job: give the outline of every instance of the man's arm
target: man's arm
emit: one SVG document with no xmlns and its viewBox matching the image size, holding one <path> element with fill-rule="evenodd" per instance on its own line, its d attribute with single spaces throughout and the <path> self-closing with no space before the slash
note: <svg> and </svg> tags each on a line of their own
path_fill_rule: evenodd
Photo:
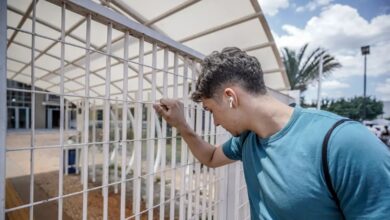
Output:
<svg viewBox="0 0 390 220">
<path fill-rule="evenodd" d="M 159 104 L 153 105 L 157 113 L 163 117 L 171 126 L 176 127 L 187 144 L 193 154 L 201 163 L 213 168 L 228 164 L 234 162 L 234 160 L 231 160 L 225 156 L 220 146 L 217 147 L 210 144 L 205 141 L 198 135 L 195 132 L 188 124 L 185 119 L 184 114 L 184 108 L 183 103 L 177 100 L 169 99 L 161 99 Z"/>
</svg>

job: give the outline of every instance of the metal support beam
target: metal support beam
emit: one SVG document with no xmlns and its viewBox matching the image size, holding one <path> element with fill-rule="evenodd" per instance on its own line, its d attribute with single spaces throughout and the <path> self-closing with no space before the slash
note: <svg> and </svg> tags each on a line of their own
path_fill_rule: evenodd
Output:
<svg viewBox="0 0 390 220">
<path fill-rule="evenodd" d="M 258 18 L 263 27 L 268 40 L 268 42 L 275 42 L 272 35 L 271 31 L 265 18 L 263 14 L 262 16 L 259 16 Z M 277 62 L 280 69 L 284 69 L 283 68 L 284 66 L 282 62 L 280 54 L 278 49 L 275 44 L 272 46 L 271 46 L 275 56 L 275 58 Z M 254 9 L 257 13 L 262 13 L 262 10 L 257 0 L 250 0 L 252 5 Z M 284 70 L 282 72 L 282 74 L 283 80 L 286 86 L 285 90 L 290 88 L 290 84 L 286 74 Z"/>
<path fill-rule="evenodd" d="M 248 15 L 232 21 L 226 23 L 209 29 L 201 32 L 184 38 L 178 41 L 181 43 L 187 42 L 194 39 L 213 33 L 230 27 L 240 24 L 253 19 L 261 17 L 264 14 L 261 12 L 256 12 L 256 13 Z"/>
<path fill-rule="evenodd" d="M 76 13 L 83 14 L 90 13 L 95 15 L 93 19 L 104 24 L 112 23 L 116 29 L 121 30 L 131 30 L 132 34 L 137 37 L 143 37 L 146 41 L 159 44 L 169 47 L 172 51 L 176 51 L 180 53 L 188 56 L 193 59 L 197 60 L 201 60 L 206 56 L 166 36 L 132 20 L 109 9 L 94 2 L 86 0 L 68 0 L 67 4 L 72 11 Z M 48 0 L 58 5 L 63 1 L 61 0 Z"/>
<path fill-rule="evenodd" d="M 198 2 L 200 2 L 200 0 L 190 0 L 185 2 L 184 2 L 171 9 L 160 15 L 144 23 L 144 25 L 149 26 L 174 14 Z"/>
<path fill-rule="evenodd" d="M 248 52 L 256 50 L 261 49 L 275 45 L 275 43 L 273 42 L 269 42 L 265 43 L 256 45 L 246 48 L 242 49 L 247 52 Z"/>
<path fill-rule="evenodd" d="M 7 0 L 0 1 L 0 35 L 1 33 L 0 42 L 0 118 L 5 119 L 0 121 L 0 220 L 5 220 L 5 189 L 6 167 L 6 138 L 7 120 L 5 120 L 7 117 L 7 103 L 6 99 L 7 95 L 7 63 L 6 59 L 7 51 L 7 37 L 6 39 L 7 31 L 7 2 Z"/>
</svg>

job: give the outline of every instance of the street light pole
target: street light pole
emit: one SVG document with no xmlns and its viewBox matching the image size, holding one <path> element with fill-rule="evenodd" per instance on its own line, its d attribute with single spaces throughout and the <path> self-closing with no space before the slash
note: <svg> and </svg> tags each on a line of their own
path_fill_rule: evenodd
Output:
<svg viewBox="0 0 390 220">
<path fill-rule="evenodd" d="M 370 46 L 369 45 L 361 47 L 361 52 L 364 57 L 364 82 L 363 103 L 363 120 L 366 119 L 366 113 L 367 115 L 366 106 L 366 84 L 367 78 L 366 74 L 367 64 L 367 55 L 370 54 Z"/>
</svg>

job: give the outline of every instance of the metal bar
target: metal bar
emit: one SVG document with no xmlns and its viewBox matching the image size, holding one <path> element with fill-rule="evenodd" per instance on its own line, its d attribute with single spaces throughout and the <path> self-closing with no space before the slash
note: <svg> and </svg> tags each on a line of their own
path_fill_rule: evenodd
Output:
<svg viewBox="0 0 390 220">
<path fill-rule="evenodd" d="M 34 203 L 34 158 L 35 136 L 35 106 L 36 100 L 35 93 L 32 93 L 31 96 L 31 141 L 30 162 L 30 203 Z M 35 55 L 35 36 L 32 36 L 31 41 L 31 60 L 32 58 L 31 67 L 31 90 L 35 90 L 35 63 L 34 59 Z M 33 12 L 32 29 L 32 33 L 35 34 L 35 30 L 36 6 L 37 1 L 33 0 L 32 5 L 33 3 Z M 34 216 L 34 209 L 32 205 L 29 210 L 29 220 L 33 220 Z"/>
<path fill-rule="evenodd" d="M 165 203 L 162 202 L 165 201 L 165 183 L 166 175 L 162 174 L 160 184 L 161 184 L 160 193 L 160 203 L 162 204 L 160 207 L 160 220 L 164 220 L 165 218 Z M 164 59 L 163 86 L 163 97 L 166 98 L 167 94 L 167 87 L 168 81 L 167 77 L 168 63 L 169 54 L 167 53 L 169 52 L 167 48 L 165 48 L 164 51 Z M 162 140 L 161 159 L 161 170 L 165 170 L 166 166 L 166 140 L 165 138 Z M 162 120 L 162 137 L 168 137 L 167 136 L 167 122 L 164 120 Z"/>
<path fill-rule="evenodd" d="M 118 181 L 118 156 L 119 150 L 118 152 L 120 138 L 119 127 L 119 111 L 118 104 L 118 100 L 116 97 L 115 105 L 115 109 L 114 107 L 115 113 L 114 126 L 115 138 L 116 144 L 115 142 L 114 153 L 114 160 L 113 158 L 114 164 L 114 180 L 115 182 Z M 114 185 L 114 193 L 117 194 L 118 192 L 118 185 Z"/>
<path fill-rule="evenodd" d="M 248 21 L 259 17 L 263 15 L 263 13 L 261 12 L 258 12 L 251 14 L 232 21 L 226 23 L 209 29 L 190 36 L 184 38 L 178 41 L 181 43 L 187 42 L 206 35 L 225 29 L 231 27 Z"/>
<path fill-rule="evenodd" d="M 60 81 L 60 93 L 62 94 L 60 97 L 60 144 L 61 146 L 59 162 L 59 177 L 58 194 L 60 197 L 63 196 L 63 175 L 64 173 L 63 168 L 64 160 L 63 162 L 64 156 L 64 104 L 65 100 L 64 95 L 64 68 L 65 50 L 65 46 L 62 42 L 61 45 L 61 64 L 60 76 L 61 74 Z M 61 40 L 64 41 L 65 39 L 65 26 L 66 16 L 65 9 L 66 11 L 66 6 L 64 3 L 61 8 Z M 59 199 L 58 202 L 58 209 L 57 211 L 58 215 L 58 219 L 61 220 L 63 216 L 63 199 Z M 66 159 L 65 164 L 68 164 L 68 161 Z"/>
<path fill-rule="evenodd" d="M 70 5 L 70 9 L 75 12 L 80 14 L 91 13 L 96 15 L 95 20 L 104 24 L 111 23 L 115 24 L 118 29 L 126 30 L 131 29 L 134 36 L 140 37 L 144 37 L 146 41 L 155 42 L 162 45 L 167 46 L 173 50 L 182 53 L 191 57 L 197 60 L 202 60 L 204 57 L 204 55 L 166 36 L 132 20 L 109 9 L 105 7 L 91 1 L 83 0 L 69 0 L 66 2 Z M 59 5 L 62 0 L 49 0 L 49 1 Z"/>
<path fill-rule="evenodd" d="M 147 152 L 148 172 L 149 174 L 154 173 L 154 168 L 155 146 L 155 141 L 153 140 L 149 140 L 148 143 Z M 147 208 L 149 208 L 153 207 L 154 187 L 154 175 L 150 175 L 148 178 L 147 183 Z M 149 124 L 150 124 L 149 137 L 150 139 L 155 138 L 156 124 L 156 117 L 151 105 L 150 104 L 148 108 L 149 110 L 149 115 L 150 119 Z M 156 98 L 156 71 L 154 70 L 152 74 L 152 90 L 150 95 L 150 101 L 155 102 Z M 152 64 L 154 68 L 157 66 L 157 46 L 155 42 L 153 45 Z M 153 219 L 153 211 L 151 208 L 148 212 L 148 219 Z"/>
<path fill-rule="evenodd" d="M 127 103 L 128 79 L 128 65 L 127 61 L 125 61 L 123 65 L 123 94 L 122 117 L 122 144 L 121 142 L 122 147 L 121 170 L 121 192 L 120 215 L 120 219 L 124 219 L 125 218 L 126 196 L 126 185 L 125 181 L 126 177 L 126 171 L 127 149 L 127 111 L 128 107 Z M 129 32 L 125 32 L 124 51 L 124 60 L 129 60 L 128 59 L 129 37 Z"/>
<path fill-rule="evenodd" d="M 7 0 L 3 0 L 5 1 L 0 1 L 0 32 L 2 36 L 0 40 L 0 118 L 4 119 L 0 123 L 0 147 L 0 165 L 0 220 L 5 220 L 5 198 L 6 170 L 6 143 L 7 123 L 5 119 L 7 117 L 7 63 L 6 59 L 7 55 L 7 41 L 6 37 L 7 29 Z"/>
<path fill-rule="evenodd" d="M 139 60 L 140 66 L 139 64 L 138 79 L 138 85 L 137 100 L 138 102 L 136 106 L 136 117 L 135 115 L 136 123 L 136 138 L 138 139 L 142 138 L 142 113 L 143 111 L 141 102 L 143 98 L 143 74 L 144 68 L 143 70 L 144 57 L 143 52 L 144 54 L 144 38 L 140 38 L 139 43 Z M 133 207 L 133 213 L 138 214 L 140 212 L 141 188 L 141 180 L 138 178 L 134 181 L 134 186 L 133 190 L 134 190 L 133 196 L 134 202 Z M 142 141 L 135 141 L 135 165 L 134 174 L 136 178 L 141 176 L 141 171 L 142 149 Z M 137 220 L 141 219 L 139 215 L 137 215 L 136 219 Z"/>
<path fill-rule="evenodd" d="M 96 116 L 97 118 L 96 109 L 96 102 L 94 99 L 93 103 L 92 114 L 92 123 L 91 121 L 92 127 L 92 143 L 93 141 L 92 150 L 92 158 L 91 156 L 92 162 L 92 182 L 96 182 L 96 163 L 95 159 L 96 155 L 96 143 L 95 145 L 96 139 Z"/>
<path fill-rule="evenodd" d="M 210 139 L 210 144 L 214 145 L 215 147 L 216 143 L 216 134 L 214 121 L 212 116 L 211 118 L 210 121 L 211 126 Z M 213 184 L 210 186 L 209 197 L 210 200 L 215 202 L 216 198 L 215 194 L 216 184 Z M 214 207 L 209 209 L 208 218 L 209 219 L 216 219 L 216 210 L 215 206 L 210 203 L 210 206 Z M 215 169 L 210 169 L 210 173 L 212 176 L 211 180 L 210 181 L 215 183 L 216 179 L 216 176 Z"/>
<path fill-rule="evenodd" d="M 184 58 L 184 62 L 183 83 L 183 105 L 188 108 L 188 83 L 187 79 L 188 73 L 188 62 L 187 58 Z M 180 171 L 181 178 L 180 179 L 180 194 L 184 194 L 186 190 L 187 182 L 186 172 L 185 172 L 187 167 L 183 167 Z M 182 167 L 183 166 L 187 164 L 187 147 L 186 143 L 182 137 L 181 140 L 181 159 L 180 163 Z M 180 197 L 179 214 L 179 218 L 180 220 L 184 220 L 186 215 L 185 210 L 184 203 L 187 198 L 183 197 Z M 186 111 L 184 112 L 186 120 L 188 121 L 188 112 Z"/>
<path fill-rule="evenodd" d="M 106 60 L 106 79 L 105 92 L 104 115 L 103 139 L 104 143 L 103 146 L 103 156 L 104 154 L 103 168 L 103 220 L 108 220 L 108 193 L 109 171 L 109 149 L 110 145 L 107 143 L 110 139 L 109 135 L 110 131 L 110 99 L 109 101 L 110 93 L 110 86 L 111 66 L 110 68 L 111 61 L 111 57 L 107 55 Z M 107 29 L 107 46 L 106 50 L 109 55 L 111 52 L 112 28 L 112 23 L 109 23 Z"/>
<path fill-rule="evenodd" d="M 90 52 L 89 50 L 91 46 L 91 14 L 87 14 L 86 33 L 86 47 L 85 54 L 86 52 L 85 75 L 85 82 L 84 115 L 84 141 L 85 145 L 83 148 L 83 169 L 82 173 L 83 181 L 83 192 L 84 190 L 83 197 L 83 220 L 87 220 L 88 216 L 88 191 L 87 193 L 88 187 L 88 165 L 89 145 L 88 147 L 89 139 L 89 115 L 90 109 L 89 96 L 90 86 L 89 88 L 90 80 Z"/>
<path fill-rule="evenodd" d="M 206 207 L 207 199 L 206 194 L 208 181 L 207 180 L 208 173 L 207 169 L 208 170 L 206 166 L 203 166 L 202 169 L 202 179 L 201 183 L 202 187 L 201 186 L 202 194 L 202 212 L 201 210 L 202 216 L 202 220 L 205 220 L 206 216 Z M 207 112 L 204 112 L 205 117 L 204 122 L 204 129 L 203 134 L 207 134 L 209 133 L 210 119 L 209 121 L 210 116 L 210 112 L 206 111 Z M 205 136 L 207 135 L 203 136 L 203 138 L 207 143 L 209 140 L 209 136 Z"/>
<path fill-rule="evenodd" d="M 175 100 L 178 96 L 178 88 L 177 90 L 178 84 L 178 80 L 177 76 L 178 72 L 178 55 L 176 52 L 174 55 L 174 80 L 173 97 Z M 172 147 L 172 158 L 171 167 L 176 168 L 176 151 L 177 137 L 176 139 L 177 134 L 177 130 L 174 126 L 172 129 L 172 136 L 174 137 L 171 142 L 172 144 L 171 149 Z M 172 174 L 171 186 L 170 197 L 173 198 L 175 197 L 176 183 L 176 169 L 175 169 L 174 170 Z M 170 220 L 173 220 L 175 217 L 175 202 L 173 199 L 170 204 Z"/>
<path fill-rule="evenodd" d="M 121 0 L 110 0 L 111 5 L 110 3 L 109 7 L 113 8 L 114 10 L 118 11 L 115 7 L 110 6 L 113 5 L 114 5 L 121 10 L 123 11 L 119 14 L 121 14 L 125 13 L 125 17 L 127 15 L 135 19 L 139 23 L 144 25 L 147 21 L 147 19 L 141 14 L 129 6 L 131 5 L 124 2 Z M 149 27 L 153 30 L 154 30 L 159 33 L 164 34 L 165 34 L 162 30 L 157 27 Z"/>
<path fill-rule="evenodd" d="M 200 164 L 195 164 L 195 188 L 197 189 L 195 192 L 195 219 L 199 219 L 199 214 L 200 210 L 199 206 L 200 202 Z M 196 132 L 198 135 L 202 135 L 202 110 L 200 106 L 197 106 L 196 113 Z"/>
<path fill-rule="evenodd" d="M 261 49 L 272 46 L 276 43 L 273 42 L 268 42 L 260 44 L 245 48 L 242 50 L 248 52 L 256 50 Z"/>
<path fill-rule="evenodd" d="M 84 144 L 85 143 L 78 143 L 76 144 L 72 144 L 66 145 L 65 144 L 64 149 L 81 149 Z M 7 152 L 18 151 L 24 151 L 33 149 L 30 147 L 12 147 L 11 149 L 9 148 L 6 149 Z M 34 150 L 35 149 L 37 150 L 44 149 L 50 149 L 61 148 L 61 146 L 59 145 L 50 145 L 46 146 L 35 146 Z M 150 139 L 146 138 L 142 138 L 144 139 L 134 139 L 128 140 L 125 142 L 133 143 L 131 142 L 140 141 L 147 141 Z M 101 145 L 105 143 L 112 144 L 116 143 L 116 141 L 111 141 L 107 142 L 102 142 L 88 143 L 91 144 L 97 144 Z M 170 139 L 173 137 L 167 137 L 163 138 L 153 138 L 153 140 L 166 139 Z M 228 134 L 224 133 L 219 133 L 221 134 L 214 134 L 217 136 L 225 136 Z M 176 138 L 181 138 L 181 136 L 176 136 Z M 206 136 L 204 135 L 198 135 L 201 137 Z"/>
<path fill-rule="evenodd" d="M 77 141 L 81 143 L 83 142 L 82 139 L 84 131 L 84 129 L 82 128 L 84 120 L 83 122 L 84 109 L 83 106 L 83 101 L 85 97 L 81 97 L 83 98 L 78 102 L 79 107 L 81 110 L 81 125 L 79 129 L 79 125 L 77 122 L 77 130 L 81 129 L 80 130 L 80 133 L 78 134 Z M 79 159 L 80 153 L 80 149 L 78 148 L 79 149 L 75 149 L 75 169 L 76 174 L 80 174 L 80 157 Z M 82 185 L 82 178 L 80 175 L 80 182 Z"/>
<path fill-rule="evenodd" d="M 185 2 L 184 2 L 180 4 L 160 15 L 144 23 L 144 25 L 149 26 L 174 14 L 198 2 L 200 2 L 200 0 L 190 0 Z"/>
<path fill-rule="evenodd" d="M 273 69 L 269 70 L 263 71 L 263 74 L 270 74 L 275 73 L 282 72 L 285 70 L 283 69 Z"/>
<path fill-rule="evenodd" d="M 192 101 L 191 100 L 190 105 L 190 124 L 193 129 L 195 129 L 195 111 L 194 107 L 197 105 Z M 189 175 L 188 179 L 189 183 L 188 185 L 189 187 L 189 191 L 191 191 L 195 188 L 193 180 L 193 171 L 195 167 L 192 165 L 190 166 L 189 166 L 189 170 L 187 175 Z M 187 219 L 189 219 L 192 217 L 193 201 L 193 193 L 189 193 L 188 198 L 188 204 Z M 195 91 L 195 71 L 194 62 L 191 66 L 191 91 Z M 189 151 L 188 162 L 190 164 L 194 163 L 194 158 L 193 154 Z"/>
<path fill-rule="evenodd" d="M 65 129 L 66 133 L 68 132 L 69 128 L 69 108 L 68 104 L 69 105 L 67 101 L 65 100 L 64 99 L 65 103 Z M 65 149 L 65 153 L 64 157 L 65 159 L 64 166 L 65 170 L 65 175 L 68 175 L 68 167 L 69 157 L 68 153 L 69 153 L 68 149 Z M 62 171 L 63 172 L 64 174 L 64 171 Z M 61 164 L 60 165 L 61 167 Z"/>
</svg>

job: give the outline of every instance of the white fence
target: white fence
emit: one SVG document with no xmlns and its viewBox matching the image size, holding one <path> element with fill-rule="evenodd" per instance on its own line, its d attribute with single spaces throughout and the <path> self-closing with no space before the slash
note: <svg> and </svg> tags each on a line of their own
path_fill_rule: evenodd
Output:
<svg viewBox="0 0 390 220">
<path fill-rule="evenodd" d="M 162 97 L 180 98 L 184 102 L 187 120 L 199 135 L 212 144 L 223 143 L 229 136 L 224 130 L 215 128 L 211 115 L 189 99 L 188 95 L 194 90 L 200 62 L 203 55 L 119 14 L 105 7 L 88 0 L 62 0 L 35 1 L 22 4 L 8 1 L 0 1 L 0 91 L 0 188 L 0 219 L 47 219 L 50 214 L 58 219 L 250 219 L 249 206 L 241 164 L 237 163 L 219 169 L 210 169 L 202 165 L 195 159 L 178 133 L 153 112 L 152 104 Z M 23 133 L 7 134 L 7 110 L 9 106 L 6 95 L 13 93 L 29 94 L 30 129 Z M 41 107 L 40 94 L 59 96 L 59 128 L 53 133 L 36 129 L 49 103 Z M 30 89 L 11 88 L 6 86 L 7 79 L 27 84 Z M 69 128 L 69 111 L 76 111 L 76 131 Z"/>
</svg>

